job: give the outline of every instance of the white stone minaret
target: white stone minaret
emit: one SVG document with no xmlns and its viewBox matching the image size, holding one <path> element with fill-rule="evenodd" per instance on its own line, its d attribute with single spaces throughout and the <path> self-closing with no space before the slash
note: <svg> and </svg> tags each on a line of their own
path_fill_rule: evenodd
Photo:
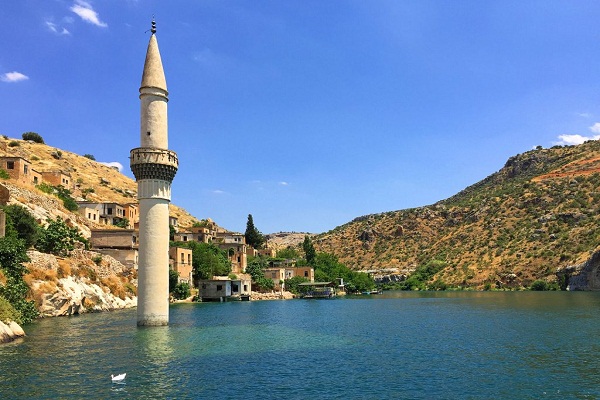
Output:
<svg viewBox="0 0 600 400">
<path fill-rule="evenodd" d="M 168 149 L 167 105 L 168 99 L 167 87 L 156 37 L 156 24 L 152 21 L 151 35 L 147 50 L 140 91 L 141 113 L 140 147 L 130 150 L 130 165 L 138 185 L 139 215 L 138 304 L 137 313 L 137 326 L 156 326 L 167 325 L 169 320 L 169 255 L 169 204 L 171 196 L 171 183 L 178 169 L 178 161 L 176 153 Z"/>
</svg>

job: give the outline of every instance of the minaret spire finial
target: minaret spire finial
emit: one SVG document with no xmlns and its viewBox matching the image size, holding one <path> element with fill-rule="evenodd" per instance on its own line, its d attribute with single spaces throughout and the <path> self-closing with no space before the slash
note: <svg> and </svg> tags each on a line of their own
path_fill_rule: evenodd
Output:
<svg viewBox="0 0 600 400">
<path fill-rule="evenodd" d="M 154 34 L 156 33 L 156 23 L 154 18 L 154 14 L 153 17 L 151 25 L 151 33 Z"/>
</svg>

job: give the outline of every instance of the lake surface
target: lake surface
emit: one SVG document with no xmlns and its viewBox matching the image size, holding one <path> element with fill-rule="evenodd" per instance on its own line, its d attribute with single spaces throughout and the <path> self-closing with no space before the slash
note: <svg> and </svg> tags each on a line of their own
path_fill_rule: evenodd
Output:
<svg viewBox="0 0 600 400">
<path fill-rule="evenodd" d="M 25 327 L 28 337 L 18 342 L 0 346 L 0 398 L 92 399 L 111 398 L 144 399 L 486 399 L 600 399 L 600 293 L 575 292 L 385 292 L 381 295 L 341 298 L 330 300 L 296 300 L 185 304 L 171 305 L 169 327 L 136 328 L 136 309 L 66 318 L 45 319 Z M 125 384 L 111 384 L 110 374 L 127 373 Z"/>
</svg>

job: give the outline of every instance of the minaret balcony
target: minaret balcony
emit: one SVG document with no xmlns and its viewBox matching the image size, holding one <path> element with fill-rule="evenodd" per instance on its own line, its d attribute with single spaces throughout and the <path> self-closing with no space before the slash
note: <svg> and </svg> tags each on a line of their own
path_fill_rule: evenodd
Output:
<svg viewBox="0 0 600 400">
<path fill-rule="evenodd" d="M 165 149 L 143 147 L 132 149 L 130 153 L 130 167 L 137 181 L 148 179 L 157 179 L 167 181 L 171 183 L 178 169 L 178 161 L 177 154 L 173 151 Z"/>
</svg>

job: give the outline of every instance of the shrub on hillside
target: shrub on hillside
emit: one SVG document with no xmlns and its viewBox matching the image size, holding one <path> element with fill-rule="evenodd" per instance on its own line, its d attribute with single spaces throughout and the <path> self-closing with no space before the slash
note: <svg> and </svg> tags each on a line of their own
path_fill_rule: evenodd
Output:
<svg viewBox="0 0 600 400">
<path fill-rule="evenodd" d="M 37 133 L 33 132 L 26 132 L 22 134 L 22 139 L 25 140 L 29 140 L 37 143 L 44 144 L 44 140 L 43 140 L 42 136 Z"/>
<path fill-rule="evenodd" d="M 19 314 L 18 318 L 14 321 L 18 323 L 28 323 L 38 316 L 38 313 L 34 302 L 27 299 L 27 295 L 30 289 L 24 279 L 24 274 L 28 272 L 22 263 L 29 261 L 25 247 L 22 241 L 13 237 L 0 238 L 0 266 L 6 279 L 6 284 L 0 287 L 0 296 L 8 301 Z"/>
<path fill-rule="evenodd" d="M 14 236 L 24 242 L 26 248 L 35 245 L 36 242 L 39 236 L 39 225 L 31 213 L 25 208 L 19 205 L 13 204 L 2 207 L 7 216 L 6 225 L 6 236 Z"/>
<path fill-rule="evenodd" d="M 48 225 L 46 228 L 41 231 L 41 235 L 36 244 L 36 249 L 42 252 L 62 256 L 68 255 L 75 247 L 76 242 L 84 243 L 87 241 L 81 235 L 77 229 L 69 227 L 59 216 L 55 220 L 47 219 Z"/>
<path fill-rule="evenodd" d="M 89 159 L 94 161 L 96 160 L 94 156 L 91 154 L 84 154 L 83 157 L 85 157 Z"/>
<path fill-rule="evenodd" d="M 18 141 L 14 141 L 14 140 L 10 142 L 9 142 L 8 146 L 11 147 L 16 147 L 20 146 L 20 143 Z"/>
<path fill-rule="evenodd" d="M 8 173 L 5 169 L 0 168 L 0 179 L 10 179 L 10 175 Z"/>
</svg>

